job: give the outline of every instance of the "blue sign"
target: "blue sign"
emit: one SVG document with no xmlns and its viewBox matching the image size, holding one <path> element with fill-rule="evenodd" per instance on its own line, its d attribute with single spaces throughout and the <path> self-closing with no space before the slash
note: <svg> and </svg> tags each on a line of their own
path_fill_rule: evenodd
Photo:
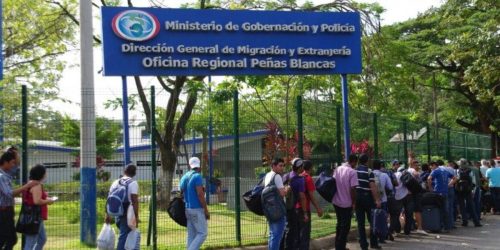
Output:
<svg viewBox="0 0 500 250">
<path fill-rule="evenodd" d="M 315 74 L 361 74 L 361 39 L 360 16 L 358 12 L 310 12 L 225 10 L 173 9 L 102 7 L 102 20 L 104 60 L 104 76 L 211 75 L 292 75 Z"/>
<path fill-rule="evenodd" d="M 0 0 L 0 80 L 3 80 L 3 53 L 1 52 L 1 48 L 3 48 L 3 29 L 2 25 L 3 21 L 3 9 L 2 4 L 3 6 L 3 2 L 4 1 Z"/>
</svg>

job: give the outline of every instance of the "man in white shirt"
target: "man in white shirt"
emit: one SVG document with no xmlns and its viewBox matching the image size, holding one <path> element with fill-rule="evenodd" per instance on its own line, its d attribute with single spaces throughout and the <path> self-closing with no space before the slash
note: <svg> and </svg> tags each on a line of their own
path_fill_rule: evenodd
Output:
<svg viewBox="0 0 500 250">
<path fill-rule="evenodd" d="M 486 172 L 490 167 L 490 162 L 488 160 L 482 159 L 481 162 L 480 171 L 483 177 L 486 176 Z"/>
<path fill-rule="evenodd" d="M 284 197 L 289 190 L 290 190 L 289 186 L 285 187 L 283 183 L 282 175 L 284 171 L 284 160 L 280 158 L 275 158 L 277 159 L 273 159 L 271 166 L 271 171 L 266 174 L 264 181 L 264 187 L 271 183 L 271 182 L 274 177 L 274 183 L 279 191 L 281 197 Z M 286 217 L 285 215 L 280 219 L 273 222 L 268 220 L 269 228 L 270 228 L 269 232 L 268 250 L 276 250 L 280 249 L 280 243 L 283 236 L 286 224 Z"/>
<path fill-rule="evenodd" d="M 125 242 L 128 234 L 131 230 L 128 225 L 127 220 L 127 212 L 129 205 L 133 206 L 136 219 L 137 223 L 139 223 L 139 214 L 138 195 L 139 187 L 137 181 L 132 178 L 136 176 L 136 165 L 130 164 L 125 168 L 123 176 L 113 182 L 110 188 L 110 193 L 121 185 L 128 185 L 127 199 L 123 202 L 124 210 L 124 214 L 116 218 L 115 219 L 120 231 L 118 239 L 117 250 L 124 250 Z M 111 217 L 106 214 L 106 223 L 111 223 Z"/>
</svg>

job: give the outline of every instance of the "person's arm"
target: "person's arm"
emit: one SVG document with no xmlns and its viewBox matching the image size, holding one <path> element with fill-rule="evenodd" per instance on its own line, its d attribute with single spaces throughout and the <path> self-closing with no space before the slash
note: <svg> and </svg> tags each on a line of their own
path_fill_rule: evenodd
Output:
<svg viewBox="0 0 500 250">
<path fill-rule="evenodd" d="M 432 180 L 433 176 L 432 175 L 428 175 L 430 176 L 427 178 L 427 186 L 429 191 L 433 191 L 432 188 Z"/>
<path fill-rule="evenodd" d="M 355 210 L 356 198 L 356 187 L 354 186 L 350 188 L 350 193 L 352 202 L 352 206 L 353 210 Z"/>
<path fill-rule="evenodd" d="M 131 203 L 132 203 L 131 205 L 133 206 L 134 212 L 136 219 L 138 225 L 139 221 L 139 209 L 138 194 L 131 194 Z"/>
<path fill-rule="evenodd" d="M 376 205 L 377 208 L 381 208 L 381 198 L 378 192 L 378 188 L 375 183 L 376 182 L 369 182 L 369 184 L 372 195 L 374 198 Z"/>
<path fill-rule="evenodd" d="M 50 199 L 42 199 L 42 189 L 41 185 L 37 185 L 33 187 L 32 187 L 30 191 L 30 192 L 32 195 L 34 204 L 37 205 L 48 205 L 53 204 L 53 201 Z"/>
<path fill-rule="evenodd" d="M 319 205 L 314 196 L 314 190 L 309 190 L 307 191 L 312 203 L 316 210 L 318 215 L 318 217 L 322 217 L 323 213 L 323 211 L 321 207 Z"/>
<path fill-rule="evenodd" d="M 304 192 L 299 192 L 299 199 L 301 207 L 302 211 L 303 209 L 304 215 L 304 221 L 307 222 L 309 220 L 307 211 L 306 210 L 306 206 L 307 200 Z"/>
<path fill-rule="evenodd" d="M 17 196 L 24 191 L 29 189 L 35 186 L 41 184 L 39 183 L 41 182 L 37 181 L 30 180 L 28 183 L 18 188 L 13 190 L 12 193 L 12 197 Z"/>
<path fill-rule="evenodd" d="M 207 205 L 205 200 L 205 196 L 203 186 L 199 185 L 201 186 L 196 186 L 196 190 L 199 201 L 201 205 L 204 210 L 205 215 L 207 220 L 211 218 L 210 217 Z"/>
</svg>

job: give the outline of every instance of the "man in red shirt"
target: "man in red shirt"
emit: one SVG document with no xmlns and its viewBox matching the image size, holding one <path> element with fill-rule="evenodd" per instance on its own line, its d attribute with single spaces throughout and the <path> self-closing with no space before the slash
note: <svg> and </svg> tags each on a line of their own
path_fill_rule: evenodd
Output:
<svg viewBox="0 0 500 250">
<path fill-rule="evenodd" d="M 305 160 L 303 163 L 303 168 L 304 170 L 301 175 L 305 178 L 306 204 L 306 209 L 309 218 L 311 218 L 311 211 L 310 207 L 311 201 L 314 206 L 319 217 L 323 216 L 323 211 L 316 200 L 314 196 L 314 192 L 316 189 L 314 182 L 311 176 L 312 168 L 313 166 L 311 161 Z M 300 229 L 300 237 L 299 241 L 301 250 L 305 250 L 309 249 L 310 238 L 311 226 L 311 219 L 309 219 Z"/>
</svg>

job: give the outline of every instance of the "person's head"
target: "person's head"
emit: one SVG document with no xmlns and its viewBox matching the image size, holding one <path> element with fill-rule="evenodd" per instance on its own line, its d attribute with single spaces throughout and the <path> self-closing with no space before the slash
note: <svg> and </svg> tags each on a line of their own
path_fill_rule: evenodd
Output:
<svg viewBox="0 0 500 250">
<path fill-rule="evenodd" d="M 490 166 L 490 162 L 488 160 L 484 159 L 481 160 L 481 165 L 486 166 L 484 167 L 489 167 Z"/>
<path fill-rule="evenodd" d="M 440 159 L 436 161 L 436 164 L 439 166 L 444 166 L 444 161 Z"/>
<path fill-rule="evenodd" d="M 2 169 L 7 171 L 12 169 L 13 168 L 17 165 L 17 153 L 16 153 L 12 151 L 5 151 L 0 157 L 0 166 Z"/>
<path fill-rule="evenodd" d="M 427 172 L 431 171 L 429 170 L 433 170 L 437 168 L 438 168 L 439 164 L 438 163 L 433 161 L 428 164 L 422 164 L 422 171 Z"/>
<path fill-rule="evenodd" d="M 380 170 L 383 166 L 383 162 L 379 160 L 374 160 L 372 164 L 373 171 L 374 170 Z"/>
<path fill-rule="evenodd" d="M 41 181 L 44 179 L 45 179 L 46 173 L 46 169 L 43 165 L 39 164 L 37 164 L 30 169 L 29 174 L 29 178 L 30 180 Z"/>
<path fill-rule="evenodd" d="M 6 151 L 9 151 L 15 153 L 16 157 L 16 166 L 19 166 L 21 161 L 18 148 L 14 146 L 10 146 Z"/>
<path fill-rule="evenodd" d="M 359 163 L 360 165 L 364 165 L 366 166 L 368 162 L 369 158 L 367 154 L 361 154 L 359 158 Z"/>
<path fill-rule="evenodd" d="M 279 174 L 283 173 L 284 169 L 284 160 L 281 158 L 275 158 L 272 160 L 271 167 L 274 172 Z"/>
<path fill-rule="evenodd" d="M 399 161 L 395 159 L 395 160 L 392 161 L 392 168 L 394 171 L 398 171 L 396 170 L 400 167 L 400 163 Z"/>
<path fill-rule="evenodd" d="M 311 161 L 309 160 L 304 160 L 303 163 L 303 167 L 304 171 L 308 173 L 308 174 L 311 173 L 312 169 L 313 169 L 313 165 Z"/>
<path fill-rule="evenodd" d="M 136 173 L 136 171 L 137 167 L 135 165 L 131 164 L 130 164 L 125 168 L 124 173 L 125 175 L 132 178 L 135 177 Z"/>
<path fill-rule="evenodd" d="M 494 159 L 491 159 L 490 162 L 490 168 L 495 168 L 496 167 L 496 163 Z"/>
<path fill-rule="evenodd" d="M 358 163 L 358 156 L 355 154 L 351 154 L 350 156 L 349 154 L 348 161 L 349 165 L 354 168 Z"/>
<path fill-rule="evenodd" d="M 419 168 L 420 164 L 418 160 L 414 159 L 410 162 L 410 167 L 417 170 Z"/>
<path fill-rule="evenodd" d="M 300 158 L 294 158 L 291 162 L 292 167 L 292 171 L 296 172 L 297 173 L 301 173 L 303 170 L 303 165 L 304 161 Z"/>
<path fill-rule="evenodd" d="M 448 166 L 454 168 L 454 169 L 458 169 L 458 166 L 456 162 L 450 160 L 449 162 L 448 160 Z"/>
<path fill-rule="evenodd" d="M 459 168 L 465 168 L 469 166 L 468 162 L 465 158 L 461 158 L 458 162 Z"/>
<path fill-rule="evenodd" d="M 201 162 L 199 158 L 197 157 L 191 157 L 189 160 L 188 164 L 189 164 L 191 170 L 199 172 L 201 171 Z"/>
<path fill-rule="evenodd" d="M 480 168 L 481 166 L 481 162 L 479 161 L 474 161 L 474 165 L 476 168 Z"/>
</svg>

